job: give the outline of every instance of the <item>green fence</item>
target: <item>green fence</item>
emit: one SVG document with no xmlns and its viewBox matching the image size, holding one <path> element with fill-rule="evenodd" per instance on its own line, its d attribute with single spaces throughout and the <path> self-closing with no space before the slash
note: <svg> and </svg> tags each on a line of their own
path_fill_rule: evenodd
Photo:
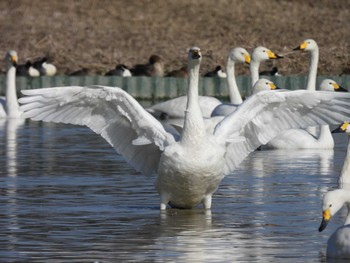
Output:
<svg viewBox="0 0 350 263">
<path fill-rule="evenodd" d="M 93 85 L 100 85 L 120 87 L 136 98 L 142 100 L 148 100 L 155 101 L 172 98 L 186 94 L 187 83 L 187 79 L 180 78 L 132 77 L 100 76 L 83 76 L 85 77 L 62 76 L 44 77 L 17 77 L 16 81 L 17 85 L 17 90 L 51 87 L 69 86 L 76 85 L 82 86 Z M 227 83 L 225 78 L 200 78 L 199 85 L 199 92 L 201 95 L 214 96 L 225 100 L 228 96 Z M 281 88 L 293 90 L 297 89 L 301 89 L 306 86 L 307 76 L 275 76 L 270 78 L 275 84 Z M 237 83 L 243 97 L 249 96 L 251 92 L 250 85 L 250 80 L 249 76 L 236 76 Z M 345 88 L 350 88 L 350 75 L 343 76 L 329 77 L 336 81 Z M 0 78 L 0 95 L 4 95 L 5 89 L 5 77 L 3 74 Z M 317 82 L 317 86 L 322 81 L 325 77 L 318 77 Z"/>
</svg>

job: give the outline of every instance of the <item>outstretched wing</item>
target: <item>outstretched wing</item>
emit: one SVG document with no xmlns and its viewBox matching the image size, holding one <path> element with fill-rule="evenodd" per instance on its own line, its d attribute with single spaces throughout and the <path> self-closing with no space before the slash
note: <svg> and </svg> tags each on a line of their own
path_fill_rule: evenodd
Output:
<svg viewBox="0 0 350 263">
<path fill-rule="evenodd" d="M 57 122 L 74 124 L 87 126 L 95 132 L 99 134 L 109 143 L 137 170 L 145 174 L 150 174 L 157 169 L 161 151 L 170 143 L 174 141 L 174 137 L 170 133 L 166 132 L 161 123 L 152 116 L 131 96 L 120 88 L 97 86 L 88 87 L 72 86 L 30 90 L 22 90 L 22 93 L 26 96 L 19 99 L 24 116 L 31 119 L 52 122 Z"/>
<path fill-rule="evenodd" d="M 350 119 L 350 93 L 340 93 L 321 91 L 314 91 L 299 90 L 295 91 L 263 91 L 247 99 L 236 111 L 229 115 L 215 127 L 214 134 L 218 142 L 226 144 L 227 150 L 225 171 L 228 173 L 234 170 L 245 157 L 261 145 L 265 144 L 281 132 L 281 131 L 292 128 L 305 128 L 309 126 L 314 126 L 326 124 L 338 124 L 346 120 Z"/>
</svg>

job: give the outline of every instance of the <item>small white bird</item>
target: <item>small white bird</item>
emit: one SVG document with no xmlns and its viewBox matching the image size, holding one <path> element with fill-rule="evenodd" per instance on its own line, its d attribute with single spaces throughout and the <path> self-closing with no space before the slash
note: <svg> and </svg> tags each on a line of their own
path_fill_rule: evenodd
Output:
<svg viewBox="0 0 350 263">
<path fill-rule="evenodd" d="M 327 249 L 326 256 L 329 258 L 350 259 L 350 143 L 348 143 L 348 147 L 346 156 L 344 161 L 344 165 L 340 176 L 338 182 L 339 189 L 333 190 L 326 193 L 323 199 L 322 214 L 322 221 L 319 230 L 320 232 L 324 230 L 332 216 L 333 216 L 345 205 L 347 206 L 348 212 L 343 226 L 339 227 L 330 237 L 327 242 Z M 345 132 L 350 136 L 350 127 L 349 122 L 344 122 L 338 129 L 332 132 Z"/>
<path fill-rule="evenodd" d="M 17 101 L 16 78 L 16 65 L 18 60 L 17 51 L 11 50 L 6 54 L 5 59 L 6 66 L 7 70 L 6 75 L 6 97 L 0 97 L 0 118 L 20 118 L 22 113 L 19 109 L 19 105 Z"/>
<path fill-rule="evenodd" d="M 202 57 L 199 47 L 191 47 L 188 56 L 189 84 L 187 94 L 187 103 L 183 127 L 181 134 L 165 129 L 163 125 L 150 114 L 131 96 L 120 88 L 98 86 L 94 87 L 61 87 L 21 91 L 25 96 L 20 99 L 21 107 L 27 117 L 37 120 L 68 123 L 87 126 L 107 140 L 135 169 L 147 175 L 157 173 L 156 188 L 160 196 L 160 209 L 164 210 L 168 206 L 179 208 L 192 208 L 201 203 L 206 210 L 211 208 L 212 196 L 219 186 L 222 179 L 233 171 L 247 155 L 285 129 L 330 123 L 338 123 L 346 118 L 350 118 L 350 93 L 339 94 L 334 92 L 306 91 L 271 91 L 271 83 L 261 81 L 262 88 L 267 89 L 249 97 L 237 110 L 220 121 L 211 133 L 207 132 L 199 104 L 198 97 L 199 70 Z M 290 117 L 286 120 L 287 112 Z"/>
<path fill-rule="evenodd" d="M 109 71 L 104 75 L 109 76 L 116 76 L 127 77 L 131 77 L 132 75 L 129 69 L 126 65 L 122 64 L 117 64 L 115 68 Z"/>
</svg>

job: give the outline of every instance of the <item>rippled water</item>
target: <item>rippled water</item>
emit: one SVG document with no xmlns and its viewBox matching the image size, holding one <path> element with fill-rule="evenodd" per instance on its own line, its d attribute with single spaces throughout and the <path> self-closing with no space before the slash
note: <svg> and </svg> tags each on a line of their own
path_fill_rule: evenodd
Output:
<svg viewBox="0 0 350 263">
<path fill-rule="evenodd" d="M 330 234 L 341 224 L 344 215 L 335 216 L 323 233 L 317 231 L 321 220 L 321 196 L 328 190 L 336 187 L 337 176 L 340 172 L 345 155 L 347 140 L 346 135 L 337 135 L 335 151 L 258 151 L 250 155 L 232 175 L 226 177 L 213 198 L 213 207 L 210 213 L 201 209 L 187 210 L 170 209 L 164 212 L 159 212 L 159 199 L 154 187 L 154 178 L 138 174 L 101 138 L 86 128 L 67 125 L 46 124 L 28 121 L 24 124 L 12 123 L 0 123 L 0 261 L 7 262 L 105 262 L 128 261 L 179 262 L 326 262 L 325 255 L 326 242 Z"/>
</svg>

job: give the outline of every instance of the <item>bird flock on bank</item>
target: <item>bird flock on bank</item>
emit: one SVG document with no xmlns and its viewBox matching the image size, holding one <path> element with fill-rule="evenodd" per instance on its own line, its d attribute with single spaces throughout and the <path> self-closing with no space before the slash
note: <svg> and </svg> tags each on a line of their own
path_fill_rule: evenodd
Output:
<svg viewBox="0 0 350 263">
<path fill-rule="evenodd" d="M 84 87 L 76 86 L 22 90 L 23 95 L 18 101 L 15 86 L 17 55 L 15 51 L 7 52 L 5 59 L 7 71 L 6 82 L 6 97 L 1 97 L 0 118 L 29 118 L 33 120 L 80 125 L 86 126 L 101 136 L 138 171 L 146 175 L 156 175 L 156 189 L 160 196 L 160 209 L 164 210 L 168 207 L 189 209 L 201 204 L 207 209 L 211 209 L 213 195 L 226 175 L 234 176 L 234 171 L 249 154 L 261 146 L 280 149 L 327 149 L 335 147 L 329 125 L 341 124 L 335 132 L 342 132 L 350 135 L 350 94 L 331 79 L 324 79 L 316 91 L 316 81 L 319 52 L 317 44 L 313 39 L 306 39 L 295 49 L 311 53 L 307 87 L 292 91 L 279 89 L 273 82 L 259 77 L 259 64 L 269 60 L 283 57 L 264 47 L 258 47 L 254 49 L 251 56 L 243 47 L 230 50 L 227 58 L 226 75 L 230 97 L 230 103 L 223 103 L 215 98 L 198 95 L 199 71 L 202 58 L 201 50 L 197 47 L 192 47 L 188 52 L 188 65 L 181 71 L 186 71 L 189 80 L 187 95 L 145 109 L 128 93 L 117 87 L 95 86 Z M 330 237 L 327 244 L 327 257 L 350 258 L 350 188 L 350 143 L 339 180 L 338 189 L 327 192 L 323 199 L 323 218 L 319 230 L 324 230 L 331 217 L 345 205 L 348 207 L 348 215 L 343 226 L 337 229 Z M 235 64 L 250 64 L 252 89 L 253 94 L 243 101 L 236 83 L 234 74 Z M 309 127 L 319 127 L 318 135 L 306 130 Z M 158 63 L 159 57 L 155 56 L 150 63 Z M 126 69 L 121 66 L 114 69 L 122 71 Z M 141 64 L 132 74 L 140 70 Z"/>
</svg>

